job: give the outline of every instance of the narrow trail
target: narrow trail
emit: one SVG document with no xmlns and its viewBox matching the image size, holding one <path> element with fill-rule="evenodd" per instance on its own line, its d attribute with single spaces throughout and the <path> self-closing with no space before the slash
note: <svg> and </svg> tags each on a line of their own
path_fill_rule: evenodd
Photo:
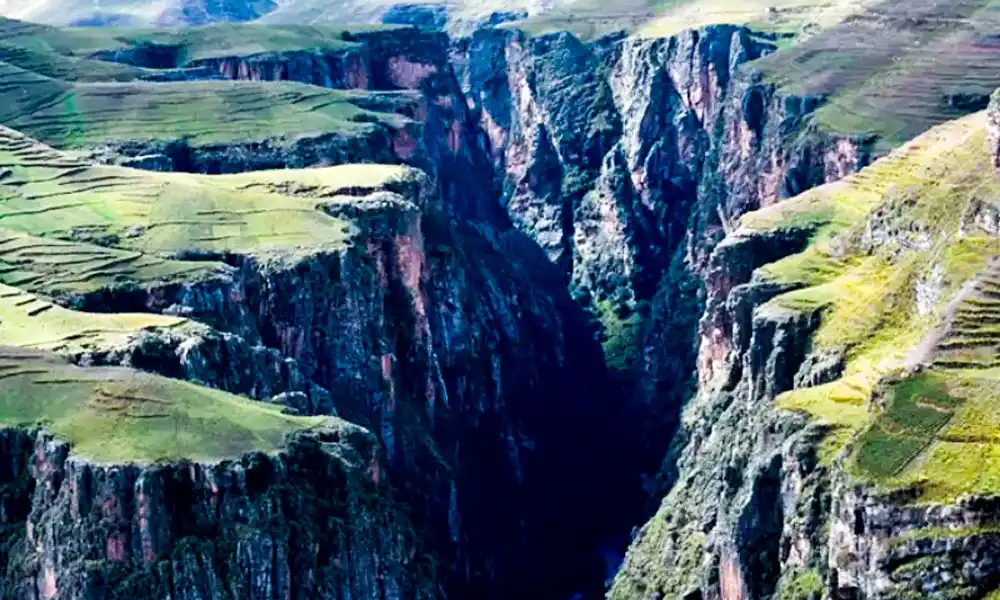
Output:
<svg viewBox="0 0 1000 600">
<path fill-rule="evenodd" d="M 905 364 L 905 369 L 912 372 L 922 366 L 929 366 L 933 361 L 934 355 L 939 346 L 953 330 L 959 308 L 967 301 L 980 294 L 982 282 L 991 276 L 1000 277 L 1000 257 L 994 256 L 980 272 L 972 279 L 965 283 L 959 292 L 948 304 L 941 324 L 927 335 L 918 346 L 914 347 L 908 355 Z"/>
</svg>

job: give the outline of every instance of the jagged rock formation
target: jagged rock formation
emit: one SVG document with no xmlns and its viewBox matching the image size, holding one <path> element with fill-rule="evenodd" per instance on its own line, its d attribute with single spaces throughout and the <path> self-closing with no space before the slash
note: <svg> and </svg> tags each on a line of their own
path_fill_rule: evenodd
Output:
<svg viewBox="0 0 1000 600">
<path fill-rule="evenodd" d="M 949 257 L 960 246 L 992 238 L 990 204 L 968 189 L 994 185 L 995 175 L 987 169 L 996 156 L 985 125 L 994 118 L 982 114 L 935 129 L 855 176 L 744 217 L 739 227 L 714 249 L 710 263 L 707 304 L 700 326 L 699 393 L 685 410 L 684 425 L 675 445 L 677 461 L 669 475 L 672 486 L 656 516 L 640 530 L 611 592 L 611 598 L 909 598 L 985 597 L 996 588 L 998 575 L 990 554 L 996 542 L 996 510 L 988 460 L 975 463 L 986 472 L 974 476 L 951 453 L 962 453 L 974 463 L 987 448 L 973 406 L 996 401 L 991 376 L 992 320 L 995 267 L 975 250 L 954 264 Z M 929 207 L 948 207 L 923 221 Z M 873 277 L 882 283 L 863 288 Z"/>
<path fill-rule="evenodd" d="M 570 276 L 575 294 L 601 319 L 606 357 L 634 400 L 624 409 L 632 414 L 637 472 L 654 472 L 659 466 L 681 406 L 691 392 L 696 355 L 693 339 L 703 300 L 698 280 L 708 269 L 711 249 L 744 212 L 774 203 L 858 169 L 870 159 L 865 141 L 828 135 L 811 126 L 810 119 L 820 100 L 787 96 L 753 70 L 751 62 L 774 51 L 774 41 L 737 26 L 717 26 L 660 39 L 609 37 L 587 44 L 566 33 L 530 38 L 515 31 L 481 30 L 459 48 L 460 75 L 486 135 L 507 210 L 516 226 L 529 233 Z"/>
<path fill-rule="evenodd" d="M 14 599 L 68 599 L 169 597 L 216 599 L 239 597 L 274 599 L 292 597 L 433 598 L 432 582 L 414 569 L 403 522 L 380 475 L 380 450 L 373 435 L 356 426 L 338 432 L 306 434 L 293 440 L 280 455 L 255 454 L 213 465 L 102 466 L 72 457 L 67 445 L 42 432 L 3 431 L 5 508 L 3 522 L 6 532 L 3 572 L 4 596 Z"/>
</svg>

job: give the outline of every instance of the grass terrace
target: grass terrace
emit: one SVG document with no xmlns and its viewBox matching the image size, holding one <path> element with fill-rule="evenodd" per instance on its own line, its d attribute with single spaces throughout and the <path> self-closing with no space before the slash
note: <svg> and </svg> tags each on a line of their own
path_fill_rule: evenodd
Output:
<svg viewBox="0 0 1000 600">
<path fill-rule="evenodd" d="M 125 60 L 131 57 L 150 64 L 138 65 L 159 68 L 180 68 L 208 59 L 292 51 L 334 51 L 359 47 L 358 43 L 345 40 L 352 34 L 366 31 L 392 29 L 397 26 L 381 25 L 344 27 L 335 25 L 279 25 L 256 23 L 241 23 L 219 24 L 179 29 L 122 28 L 116 27 L 86 28 L 65 28 L 34 26 L 8 19 L 0 19 L 0 37 L 6 44 L 38 52 L 50 53 L 66 57 L 87 58 L 97 55 Z"/>
<path fill-rule="evenodd" d="M 721 24 L 743 24 L 758 30 L 787 34 L 799 34 L 806 30 L 818 30 L 835 25 L 867 8 L 877 4 L 879 0 L 744 0 L 738 3 L 727 0 L 662 0 L 652 5 L 657 9 L 658 16 L 639 29 L 639 34 L 646 37 L 663 37 L 675 35 L 683 30 Z"/>
<path fill-rule="evenodd" d="M 365 110 L 352 102 L 363 97 L 359 93 L 327 89 L 290 82 L 251 82 L 217 81 L 177 83 L 67 83 L 0 62 L 0 123 L 62 149 L 86 148 L 110 142 L 155 140 L 163 142 L 184 139 L 192 146 L 269 139 L 283 139 L 290 142 L 302 136 L 336 133 L 362 136 L 376 128 L 374 122 L 385 121 L 401 127 L 407 122 L 404 117 Z"/>
<path fill-rule="evenodd" d="M 1000 245 L 992 234 L 977 227 L 975 215 L 990 208 L 1000 195 L 1000 183 L 994 174 L 984 112 L 936 127 L 855 175 L 744 217 L 736 238 L 765 231 L 806 228 L 814 233 L 806 251 L 759 269 L 756 279 L 794 286 L 795 290 L 775 298 L 758 309 L 761 316 L 793 312 L 822 312 L 822 325 L 813 338 L 813 351 L 840 353 L 847 357 L 844 375 L 831 383 L 784 393 L 776 402 L 782 408 L 805 413 L 835 428 L 825 447 L 825 460 L 831 460 L 852 438 L 850 465 L 857 477 L 887 487 L 920 485 L 925 500 L 952 500 L 966 493 L 1000 493 L 1000 421 L 990 415 L 1000 414 L 1000 361 L 1000 334 L 1000 271 L 994 258 L 1000 254 Z"/>
<path fill-rule="evenodd" d="M 67 309 L 57 305 L 46 299 L 10 286 L 0 284 L 0 346 L 12 346 L 31 349 L 71 353 L 94 348 L 109 348 L 122 344 L 132 335 L 144 329 L 178 327 L 187 322 L 183 319 L 153 314 L 120 314 L 86 313 Z"/>
<path fill-rule="evenodd" d="M 0 280 L 3 284 L 29 290 L 52 297 L 66 296 L 124 285 L 141 285 L 200 280 L 223 274 L 227 266 L 217 262 L 172 260 L 159 255 L 121 249 L 86 242 L 62 240 L 51 236 L 67 234 L 61 230 L 46 231 L 44 236 L 34 236 L 0 228 Z M 67 237 L 83 239 L 93 237 L 102 244 L 116 243 L 114 234 L 107 234 L 108 226 L 96 225 L 92 227 L 80 227 L 69 232 Z"/>
<path fill-rule="evenodd" d="M 118 82 L 135 81 L 149 74 L 148 70 L 124 64 L 63 55 L 47 51 L 30 49 L 6 42 L 0 42 L 0 62 L 50 78 L 73 82 Z"/>
<path fill-rule="evenodd" d="M 169 260 L 164 256 L 193 252 L 298 255 L 304 252 L 336 251 L 347 246 L 354 228 L 348 221 L 329 216 L 310 189 L 328 197 L 358 189 L 376 190 L 417 175 L 416 171 L 398 166 L 354 165 L 302 171 L 287 170 L 226 176 L 156 173 L 124 168 L 88 165 L 11 130 L 0 128 L 0 261 L 0 282 L 47 292 L 97 287 L 109 281 L 203 276 L 224 267 L 212 262 Z"/>
<path fill-rule="evenodd" d="M 279 451 L 289 434 L 303 430 L 348 426 L 335 418 L 290 416 L 282 413 L 280 407 L 250 400 L 180 381 L 120 368 L 78 368 L 48 354 L 18 348 L 0 347 L 0 424 L 7 426 L 46 426 L 55 436 L 71 443 L 73 456 L 104 463 L 145 463 L 182 460 L 215 461 L 238 457 L 252 451 Z"/>
<path fill-rule="evenodd" d="M 856 2 L 847 19 L 835 18 L 792 46 L 754 63 L 770 81 L 777 83 L 785 94 L 822 97 L 827 101 L 814 117 L 820 128 L 837 134 L 879 139 L 877 150 L 887 152 L 938 124 L 984 108 L 991 92 L 1000 85 L 1000 46 L 994 33 L 1000 28 L 1000 5 L 992 0 L 917 0 L 910 2 Z M 853 2 L 833 2 L 831 7 Z"/>
</svg>

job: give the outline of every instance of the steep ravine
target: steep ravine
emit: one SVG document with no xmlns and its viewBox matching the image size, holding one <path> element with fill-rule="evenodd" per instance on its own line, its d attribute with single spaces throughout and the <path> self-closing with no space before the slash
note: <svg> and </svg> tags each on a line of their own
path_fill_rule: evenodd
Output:
<svg viewBox="0 0 1000 600">
<path fill-rule="evenodd" d="M 749 325 L 751 307 L 777 292 L 745 287 L 757 263 L 796 251 L 803 239 L 779 239 L 720 263 L 729 246 L 715 247 L 742 214 L 857 170 L 869 160 L 864 141 L 832 138 L 813 128 L 808 119 L 820 100 L 782 96 L 746 64 L 775 49 L 774 42 L 742 28 L 719 26 L 658 40 L 609 37 L 587 44 L 566 33 L 531 38 L 514 31 L 484 29 L 450 47 L 443 36 L 368 41 L 368 55 L 295 55 L 224 59 L 188 68 L 192 78 L 291 79 L 333 87 L 385 90 L 420 123 L 416 130 L 389 130 L 373 143 L 347 148 L 309 138 L 287 145 L 200 149 L 121 145 L 100 149 L 98 159 L 175 170 L 222 172 L 355 161 L 407 162 L 427 170 L 431 183 L 418 200 L 388 196 L 347 209 L 364 227 L 351 250 L 286 264 L 249 257 L 224 257 L 233 267 L 229 278 L 171 289 L 119 290 L 65 300 L 89 311 L 143 310 L 184 314 L 210 325 L 215 331 L 175 340 L 154 337 L 86 360 L 131 363 L 265 399 L 275 396 L 302 412 L 333 412 L 373 430 L 386 450 L 386 463 L 419 538 L 438 555 L 426 567 L 452 598 L 561 597 L 576 591 L 599 597 L 604 573 L 596 549 L 622 535 L 643 516 L 642 476 L 651 491 L 681 411 L 696 385 L 719 380 L 722 392 L 692 409 L 712 416 L 682 431 L 659 484 L 697 500 L 704 513 L 677 516 L 676 580 L 658 589 L 681 592 L 703 571 L 689 563 L 718 519 L 733 519 L 738 533 L 719 547 L 705 590 L 742 589 L 730 598 L 767 596 L 777 584 L 771 558 L 782 543 L 763 534 L 803 507 L 780 504 L 787 482 L 826 490 L 832 483 L 812 470 L 816 460 L 791 436 L 803 426 L 795 417 L 757 418 L 752 408 L 790 385 L 811 320 Z M 734 463 L 697 450 L 720 414 L 743 439 L 764 439 Z M 268 377 L 232 371 L 232 357 L 249 355 Z M 629 564 L 613 594 L 641 598 L 646 588 L 629 588 Z M 604 359 L 582 307 L 600 322 Z M 803 516 L 801 550 L 820 525 Z M 750 403 L 736 402 L 737 381 L 749 390 Z M 752 565 L 749 576 L 731 564 Z"/>
<path fill-rule="evenodd" d="M 822 100 L 784 95 L 752 69 L 754 60 L 775 51 L 775 41 L 740 27 L 716 26 L 655 40 L 611 36 L 587 44 L 566 33 L 532 38 L 513 31 L 483 30 L 457 45 L 455 64 L 489 143 L 506 210 L 517 227 L 529 233 L 569 275 L 574 296 L 599 319 L 606 359 L 621 395 L 629 400 L 618 407 L 628 421 L 632 473 L 645 477 L 647 491 L 673 485 L 673 453 L 663 462 L 683 405 L 694 393 L 700 314 L 716 300 L 704 283 L 712 280 L 712 250 L 741 215 L 855 171 L 870 161 L 868 141 L 834 137 L 813 127 L 810 117 Z M 638 510 L 622 505 L 621 512 L 638 516 Z M 663 464 L 664 479 L 655 482 Z"/>
<path fill-rule="evenodd" d="M 193 78 L 290 79 L 315 84 L 386 91 L 386 98 L 419 123 L 411 129 L 385 133 L 355 149 L 309 137 L 289 143 L 185 150 L 183 161 L 168 168 L 210 172 L 334 163 L 348 160 L 405 162 L 427 170 L 453 214 L 503 230 L 512 225 L 530 236 L 567 275 L 574 297 L 600 321 L 607 359 L 630 402 L 624 411 L 633 419 L 628 431 L 638 431 L 635 473 L 656 473 L 673 431 L 681 403 L 693 392 L 696 361 L 696 326 L 704 301 L 703 279 L 711 250 L 741 214 L 850 173 L 868 162 L 868 140 L 836 139 L 811 126 L 810 117 L 822 100 L 781 95 L 747 64 L 775 50 L 775 41 L 740 27 L 716 26 L 660 40 L 613 36 L 586 43 L 565 32 L 531 38 L 514 30 L 484 29 L 450 44 L 446 36 L 407 28 L 355 35 L 362 48 L 326 53 L 297 52 L 214 59 L 198 65 L 166 64 L 191 68 Z M 123 154 L 157 158 L 164 150 L 136 145 L 104 149 L 97 155 L 110 161 Z M 119 59 L 144 65 L 143 57 L 115 56 Z"/>
<path fill-rule="evenodd" d="M 767 214 L 797 215 L 758 227 L 741 225 L 713 249 L 706 267 L 706 307 L 699 326 L 698 392 L 687 405 L 665 474 L 669 488 L 655 516 L 638 530 L 609 596 L 617 600 L 676 598 L 722 600 L 836 598 L 993 598 L 1000 579 L 995 561 L 997 512 L 995 496 L 976 494 L 979 477 L 990 478 L 989 465 L 980 464 L 983 473 L 962 471 L 955 461 L 937 465 L 939 478 L 953 477 L 970 491 L 952 496 L 933 492 L 938 481 L 907 474 L 932 455 L 916 453 L 880 478 L 862 463 L 858 449 L 866 442 L 868 419 L 887 419 L 901 401 L 893 386 L 919 379 L 935 368 L 934 358 L 894 359 L 889 348 L 875 344 L 874 355 L 892 366 L 886 373 L 845 376 L 872 332 L 857 334 L 862 342 L 830 342 L 828 324 L 845 326 L 838 302 L 809 301 L 807 295 L 777 297 L 795 290 L 831 284 L 836 276 L 816 284 L 775 275 L 783 266 L 801 278 L 795 262 L 831 217 L 807 216 L 822 201 L 845 204 L 868 193 L 870 205 L 826 247 L 807 256 L 826 256 L 847 263 L 860 257 L 889 256 L 886 269 L 905 269 L 906 256 L 931 247 L 910 245 L 911 230 L 947 244 L 957 239 L 996 238 L 990 219 L 996 194 L 985 199 L 939 179 L 952 170 L 991 181 L 997 176 L 978 163 L 939 164 L 957 150 L 996 163 L 996 100 L 991 113 L 992 155 L 980 154 L 983 115 L 941 126 L 845 184 L 800 197 L 798 208 L 777 209 Z M 957 304 L 968 291 L 953 299 L 944 290 L 992 289 L 994 266 L 942 278 L 941 255 L 928 252 L 900 288 L 880 287 L 888 307 L 874 309 L 927 315 Z M 807 398 L 827 403 L 826 421 L 839 429 L 840 442 L 828 427 L 808 421 Z M 955 206 L 949 217 L 920 223 L 925 206 Z M 865 396 L 862 400 L 819 385 L 836 382 L 849 387 L 853 380 Z M 923 447 L 962 440 L 946 425 Z M 899 201 L 894 185 L 904 181 L 915 191 L 909 203 Z M 951 390 L 961 389 L 954 371 L 938 371 Z M 860 424 L 836 417 L 852 407 L 861 413 Z M 891 455 L 891 444 L 870 451 L 877 461 Z M 916 318 L 903 319 L 903 329 L 919 328 Z M 850 285 L 833 292 L 838 296 L 855 291 Z M 904 348 L 921 343 L 892 338 Z M 890 321 L 877 321 L 877 327 L 895 327 Z M 789 411 L 789 397 L 802 400 Z M 858 381 L 873 379 L 870 390 Z M 864 330 L 851 321 L 847 329 Z"/>
</svg>

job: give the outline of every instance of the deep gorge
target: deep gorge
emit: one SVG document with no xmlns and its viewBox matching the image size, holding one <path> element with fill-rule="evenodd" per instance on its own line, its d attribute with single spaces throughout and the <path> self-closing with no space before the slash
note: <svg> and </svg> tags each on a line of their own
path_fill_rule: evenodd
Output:
<svg viewBox="0 0 1000 600">
<path fill-rule="evenodd" d="M 417 216 L 378 216 L 360 257 L 307 263 L 286 274 L 241 264 L 237 296 L 247 299 L 238 316 L 202 303 L 213 294 L 192 289 L 184 298 L 156 303 L 192 305 L 198 320 L 294 359 L 309 379 L 333 395 L 340 414 L 379 433 L 395 480 L 425 512 L 414 516 L 419 537 L 457 567 L 446 587 L 454 597 L 602 596 L 606 573 L 598 550 L 624 542 L 628 531 L 644 519 L 653 493 L 670 488 L 676 469 L 668 451 L 682 406 L 696 386 L 697 331 L 710 336 L 713 329 L 697 322 L 707 302 L 703 283 L 712 249 L 738 215 L 857 169 L 868 159 L 862 147 L 816 135 L 792 149 L 785 142 L 805 125 L 815 100 L 780 97 L 743 65 L 774 50 L 774 44 L 740 27 L 719 26 L 656 41 L 613 36 L 586 43 L 565 32 L 531 39 L 515 31 L 484 29 L 461 41 L 410 30 L 371 34 L 366 51 L 347 55 L 289 54 L 184 65 L 185 78 L 286 79 L 333 87 L 358 87 L 411 97 L 399 107 L 419 119 L 419 131 L 386 129 L 355 148 L 333 138 L 298 141 L 292 148 L 277 146 L 185 148 L 183 152 L 131 143 L 103 149 L 94 157 L 117 163 L 207 173 L 351 162 L 402 161 L 426 170 L 436 205 Z M 356 302 L 380 272 L 394 273 L 380 303 Z M 134 54 L 103 58 L 159 68 L 159 50 L 139 47 Z M 118 311 L 113 298 L 83 300 L 87 310 Z M 308 330 L 337 344 L 290 342 Z M 345 330 L 363 322 L 383 324 L 369 333 Z M 366 356 L 382 354 L 383 363 L 372 365 Z M 519 265 L 517 274 L 500 265 Z"/>
<path fill-rule="evenodd" d="M 0 524 L 13 533 L 0 550 L 1 596 L 25 600 L 100 600 L 150 596 L 190 600 L 354 598 L 791 600 L 926 597 L 981 599 L 998 577 L 989 557 L 995 546 L 996 502 L 972 498 L 947 506 L 916 508 L 907 504 L 911 490 L 886 495 L 862 486 L 821 453 L 829 429 L 774 404 L 783 393 L 832 383 L 844 375 L 848 352 L 819 351 L 815 339 L 831 307 L 768 312 L 771 301 L 808 285 L 767 281 L 761 270 L 805 251 L 830 224 L 821 218 L 757 230 L 741 227 L 740 218 L 854 174 L 886 154 L 877 137 L 830 134 L 813 119 L 828 98 L 790 93 L 756 67 L 790 40 L 741 26 L 716 24 L 658 39 L 616 34 L 584 40 L 566 31 L 532 36 L 513 28 L 481 27 L 463 36 L 409 26 L 348 31 L 330 48 L 188 60 L 183 45 L 144 43 L 90 57 L 139 69 L 140 85 L 289 81 L 351 93 L 357 128 L 233 141 L 131 137 L 71 148 L 82 160 L 164 173 L 223 175 L 365 163 L 413 167 L 387 184 L 329 187 L 292 180 L 253 181 L 241 187 L 309 199 L 317 210 L 348 223 L 343 246 L 282 256 L 250 250 L 175 253 L 168 258 L 205 265 L 205 275 L 178 282 L 131 282 L 52 294 L 59 305 L 96 314 L 141 313 L 191 318 L 182 328 L 145 330 L 122 344 L 65 353 L 80 367 L 127 366 L 276 404 L 295 416 L 338 415 L 351 427 L 296 435 L 287 449 L 214 464 L 106 465 L 77 460 L 44 429 L 0 434 Z M 885 239 L 921 235 L 927 227 L 894 224 L 889 210 L 868 216 L 861 245 L 870 256 Z M 970 537 L 929 541 L 910 534 L 961 526 L 976 528 Z M 72 241 L 113 248 L 121 242 L 81 228 Z M 994 218 L 980 207 L 959 221 L 963 232 Z M 932 297 L 943 285 L 926 278 L 915 285 Z M 18 138 L 32 156 L 58 161 Z M 389 19 L 405 23 L 408 9 Z"/>
</svg>

